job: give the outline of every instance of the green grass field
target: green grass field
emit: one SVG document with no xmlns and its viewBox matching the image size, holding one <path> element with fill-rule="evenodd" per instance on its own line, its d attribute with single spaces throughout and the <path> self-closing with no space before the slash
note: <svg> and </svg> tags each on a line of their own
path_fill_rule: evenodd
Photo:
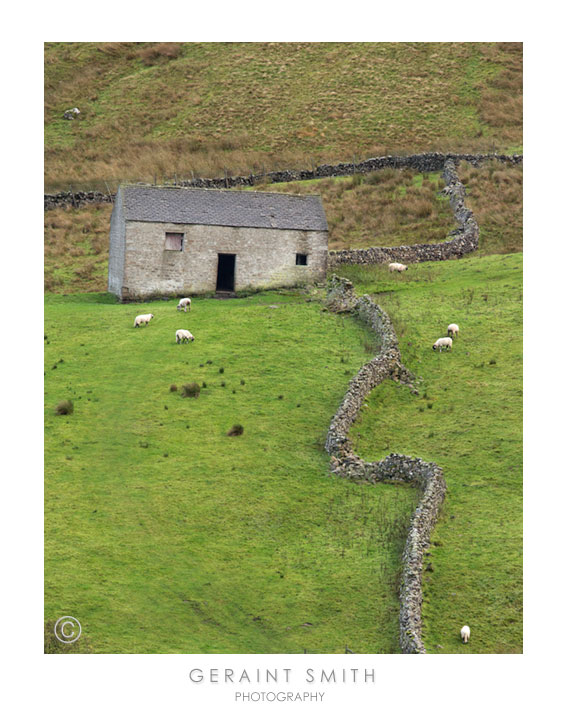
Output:
<svg viewBox="0 0 565 721">
<path fill-rule="evenodd" d="M 371 337 L 354 319 L 323 312 L 318 297 L 289 291 L 264 293 L 229 301 L 196 300 L 193 313 L 178 314 L 173 301 L 121 306 L 105 294 L 48 295 L 46 305 L 46 618 L 65 612 L 80 619 L 91 652 L 341 653 L 346 645 L 364 654 L 398 652 L 398 576 L 409 516 L 418 499 L 415 490 L 399 486 L 362 487 L 330 475 L 322 442 L 351 376 L 375 351 Z M 425 573 L 424 640 L 430 652 L 511 653 L 521 649 L 521 254 L 417 265 L 398 278 L 382 268 L 343 267 L 340 272 L 355 281 L 358 292 L 371 292 L 390 314 L 399 335 L 404 363 L 421 377 L 419 398 L 390 381 L 374 391 L 351 435 L 361 456 L 372 460 L 396 451 L 435 461 L 444 469 L 449 490 L 428 558 L 433 569 Z M 430 346 L 452 320 L 462 327 L 452 353 L 433 354 Z M 193 381 L 206 385 L 198 398 L 183 398 L 169 387 Z M 197 341 L 184 347 L 173 343 L 176 327 L 189 327 Z M 133 317 L 143 310 L 157 316 L 147 328 L 133 329 Z M 53 407 L 64 398 L 74 400 L 74 414 L 56 417 Z M 463 647 L 457 633 L 464 622 L 473 628 L 472 644 Z M 242 437 L 225 435 L 235 422 L 244 426 Z"/>
<path fill-rule="evenodd" d="M 323 444 L 327 427 L 355 370 L 373 353 L 372 340 L 358 323 L 323 312 L 317 300 L 307 303 L 303 293 L 265 293 L 233 301 L 195 300 L 192 313 L 177 313 L 174 301 L 141 305 L 118 305 L 105 293 L 46 297 L 45 505 L 46 617 L 56 619 L 64 612 L 79 618 L 91 652 L 142 653 L 188 652 L 263 653 L 343 653 L 346 644 L 358 652 L 394 652 L 397 648 L 398 626 L 397 574 L 408 520 L 417 498 L 413 490 L 395 487 L 361 488 L 329 475 Z M 191 381 L 208 384 L 198 398 L 184 398 L 168 389 Z M 178 327 L 188 327 L 196 337 L 195 343 L 177 347 L 173 334 Z M 133 329 L 134 315 L 152 310 L 156 317 L 147 328 Z M 56 417 L 53 407 L 64 398 L 74 401 L 74 414 Z M 240 438 L 225 435 L 235 422 L 245 427 Z"/>
<path fill-rule="evenodd" d="M 358 453 L 365 459 L 376 460 L 393 451 L 437 462 L 444 470 L 448 491 L 427 560 L 432 569 L 424 574 L 424 639 L 429 652 L 454 653 L 522 653 L 522 300 L 521 253 L 411 266 L 404 276 L 391 278 L 384 268 L 345 267 L 339 272 L 354 281 L 358 292 L 371 292 L 394 322 L 404 363 L 421 378 L 419 398 L 412 396 L 404 386 L 388 382 L 374 390 L 351 432 Z M 434 353 L 431 347 L 437 338 L 445 335 L 448 323 L 457 322 L 462 330 L 451 352 Z M 466 623 L 472 628 L 472 644 L 462 646 L 457 632 Z"/>
</svg>

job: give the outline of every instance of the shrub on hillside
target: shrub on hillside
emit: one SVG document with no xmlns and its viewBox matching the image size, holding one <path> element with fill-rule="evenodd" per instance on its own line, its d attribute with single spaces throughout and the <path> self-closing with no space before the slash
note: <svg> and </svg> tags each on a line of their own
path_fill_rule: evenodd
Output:
<svg viewBox="0 0 565 721">
<path fill-rule="evenodd" d="M 200 393 L 200 385 L 195 382 L 190 383 L 182 385 L 181 395 L 184 397 L 192 397 L 197 398 Z"/>
<path fill-rule="evenodd" d="M 63 400 L 58 403 L 55 408 L 55 415 L 68 415 L 72 414 L 74 410 L 74 406 L 72 400 Z"/>
<path fill-rule="evenodd" d="M 171 384 L 170 387 L 170 392 L 176 392 L 177 390 L 177 386 L 175 384 Z"/>
<path fill-rule="evenodd" d="M 242 425 L 238 424 L 234 424 L 231 428 L 227 433 L 228 436 L 238 436 L 243 434 L 244 429 Z"/>
<path fill-rule="evenodd" d="M 137 54 L 145 66 L 150 66 L 154 65 L 160 61 L 165 61 L 178 58 L 182 51 L 182 47 L 181 43 L 166 42 L 168 43 L 157 43 L 151 46 L 142 48 Z"/>
</svg>

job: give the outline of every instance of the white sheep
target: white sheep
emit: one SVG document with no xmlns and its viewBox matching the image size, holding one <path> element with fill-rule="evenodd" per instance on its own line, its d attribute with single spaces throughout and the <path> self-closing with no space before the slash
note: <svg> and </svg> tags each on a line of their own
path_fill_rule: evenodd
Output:
<svg viewBox="0 0 565 721">
<path fill-rule="evenodd" d="M 459 327 L 457 324 L 453 323 L 448 326 L 447 331 L 447 335 L 452 337 L 454 336 L 458 336 L 459 332 Z"/>
<path fill-rule="evenodd" d="M 470 635 L 470 629 L 468 625 L 464 625 L 461 629 L 460 633 L 463 643 L 467 643 L 469 641 Z"/>
<path fill-rule="evenodd" d="M 178 329 L 176 332 L 176 342 L 177 344 L 185 342 L 194 341 L 194 336 L 188 330 L 184 329 Z"/>
<path fill-rule="evenodd" d="M 407 270 L 407 266 L 400 263 L 394 262 L 388 264 L 389 271 L 394 272 L 392 271 L 402 272 Z"/>
<path fill-rule="evenodd" d="M 140 327 L 143 322 L 146 326 L 154 317 L 155 316 L 152 314 L 142 314 L 144 315 L 140 315 L 136 316 L 134 323 L 134 328 L 136 327 Z"/>
<path fill-rule="evenodd" d="M 442 348 L 446 347 L 452 350 L 452 338 L 448 337 L 444 337 L 438 339 L 433 345 L 433 350 L 439 349 L 440 353 L 442 352 Z"/>
<path fill-rule="evenodd" d="M 186 312 L 188 308 L 189 312 L 191 309 L 191 299 L 187 297 L 188 298 L 183 298 L 179 301 L 177 306 L 177 310 L 184 310 L 184 312 Z"/>
</svg>

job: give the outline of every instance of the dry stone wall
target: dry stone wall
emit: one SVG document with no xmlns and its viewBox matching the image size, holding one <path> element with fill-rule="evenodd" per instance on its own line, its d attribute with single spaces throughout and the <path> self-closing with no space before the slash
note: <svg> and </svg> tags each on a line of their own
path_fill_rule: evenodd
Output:
<svg viewBox="0 0 565 721">
<path fill-rule="evenodd" d="M 388 315 L 367 296 L 356 297 L 352 282 L 334 275 L 329 281 L 327 299 L 328 307 L 335 312 L 353 312 L 372 328 L 377 336 L 380 347 L 378 355 L 362 367 L 350 383 L 344 398 L 329 427 L 325 447 L 331 458 L 331 472 L 350 479 L 369 483 L 402 481 L 416 486 L 422 494 L 417 508 L 411 518 L 408 536 L 403 553 L 400 594 L 400 646 L 403 653 L 427 653 L 421 635 L 422 581 L 424 554 L 430 543 L 431 534 L 437 520 L 446 490 L 442 469 L 434 463 L 394 453 L 377 462 L 366 462 L 354 453 L 348 433 L 359 412 L 364 400 L 372 389 L 388 378 L 407 384 L 413 393 L 417 393 L 412 374 L 402 365 L 396 334 Z"/>
<path fill-rule="evenodd" d="M 384 156 L 365 160 L 358 163 L 342 163 L 334 165 L 321 165 L 309 170 L 287 170 L 244 176 L 235 176 L 216 178 L 197 178 L 176 182 L 176 186 L 207 188 L 230 188 L 256 185 L 265 181 L 277 183 L 356 174 L 364 174 L 386 168 L 411 168 L 421 172 L 434 172 L 442 169 L 447 161 L 451 160 L 455 163 L 466 161 L 476 166 L 488 160 L 495 160 L 506 163 L 517 164 L 522 162 L 523 155 L 477 154 L 461 154 L 426 153 L 404 156 Z M 113 202 L 115 195 L 111 193 L 106 194 L 94 191 L 78 192 L 67 191 L 54 194 L 44 194 L 44 210 L 59 206 L 69 206 L 77 207 L 90 203 Z"/>
<path fill-rule="evenodd" d="M 455 159 L 450 158 L 445 161 L 443 176 L 446 184 L 442 192 L 448 197 L 458 228 L 452 232 L 452 238 L 443 242 L 430 244 L 417 244 L 410 246 L 384 247 L 372 247 L 364 249 L 352 249 L 337 251 L 330 251 L 328 259 L 329 268 L 343 264 L 378 264 L 394 262 L 399 262 L 408 264 L 429 261 L 437 261 L 461 257 L 478 249 L 479 233 L 479 228 L 472 211 L 465 206 L 465 187 L 458 178 Z"/>
</svg>

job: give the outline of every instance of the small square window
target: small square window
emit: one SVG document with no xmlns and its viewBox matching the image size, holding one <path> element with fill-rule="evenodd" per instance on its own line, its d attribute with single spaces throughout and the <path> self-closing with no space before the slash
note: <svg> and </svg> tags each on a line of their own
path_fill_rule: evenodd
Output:
<svg viewBox="0 0 565 721">
<path fill-rule="evenodd" d="M 307 265 L 307 257 L 309 257 L 305 254 L 296 254 L 296 265 L 300 265 L 304 266 Z"/>
<path fill-rule="evenodd" d="M 165 232 L 165 250 L 182 251 L 183 245 L 184 233 L 177 233 Z"/>
</svg>

